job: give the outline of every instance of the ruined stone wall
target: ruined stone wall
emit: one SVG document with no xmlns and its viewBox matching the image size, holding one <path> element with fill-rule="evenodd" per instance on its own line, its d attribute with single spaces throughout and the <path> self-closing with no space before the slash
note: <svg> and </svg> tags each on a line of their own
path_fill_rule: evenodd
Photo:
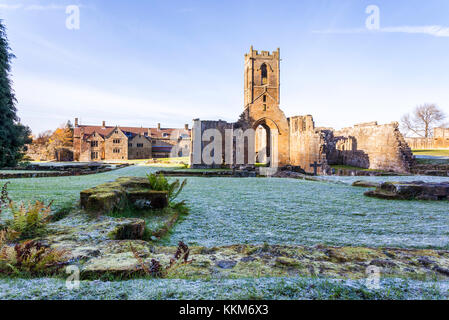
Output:
<svg viewBox="0 0 449 320">
<path fill-rule="evenodd" d="M 333 132 L 333 138 L 335 142 L 336 152 L 328 155 L 328 160 L 329 164 L 340 164 L 360 167 L 370 169 L 400 172 L 409 172 L 413 161 L 413 156 L 407 143 L 398 128 L 398 123 L 395 122 L 390 124 L 378 125 L 377 122 L 372 122 L 358 125 Z"/>
<path fill-rule="evenodd" d="M 326 139 L 326 132 L 318 128 L 315 128 L 312 116 L 309 115 L 305 116 L 297 116 L 289 118 L 290 138 L 290 165 L 300 166 L 307 172 L 314 173 L 314 168 L 310 165 L 314 163 L 322 164 L 322 166 L 317 168 L 317 172 L 320 173 L 327 167 L 327 160 L 325 151 L 326 149 L 326 144 L 329 139 Z"/>
<path fill-rule="evenodd" d="M 429 138 L 413 137 L 407 137 L 406 140 L 412 150 L 418 150 L 441 149 L 449 149 L 449 128 L 437 127 L 439 128 L 434 128 L 434 133 L 433 137 Z"/>
<path fill-rule="evenodd" d="M 25 157 L 26 159 L 30 159 L 33 161 L 43 161 L 54 160 L 49 153 L 45 145 L 29 144 L 30 145 L 26 145 L 26 152 Z"/>
<path fill-rule="evenodd" d="M 223 166 L 219 164 L 209 164 L 204 162 L 203 153 L 208 151 L 204 149 L 214 140 L 206 141 L 202 141 L 202 138 L 205 131 L 209 129 L 215 129 L 219 131 L 222 137 L 222 146 L 220 155 L 224 165 L 230 165 L 225 163 L 225 147 L 226 149 L 225 140 L 225 129 L 234 129 L 234 123 L 229 123 L 225 121 L 220 120 L 216 121 L 208 121 L 210 120 L 203 121 L 195 118 L 191 136 L 190 157 L 190 164 L 192 168 L 217 168 Z M 214 152 L 218 152 L 215 149 Z"/>
<path fill-rule="evenodd" d="M 434 128 L 434 138 L 437 139 L 449 139 L 449 128 L 437 127 L 439 128 Z"/>
<path fill-rule="evenodd" d="M 433 148 L 436 149 L 449 149 L 449 136 L 445 137 L 447 138 L 438 138 L 434 139 L 433 144 Z"/>
<path fill-rule="evenodd" d="M 449 136 L 445 138 L 438 137 L 440 138 L 406 138 L 407 143 L 408 143 L 412 150 L 420 150 L 441 149 L 449 149 Z"/>
<path fill-rule="evenodd" d="M 420 150 L 435 149 L 434 143 L 434 139 L 432 138 L 406 138 L 406 140 L 412 150 Z"/>
<path fill-rule="evenodd" d="M 336 131 L 330 128 L 315 128 L 312 116 L 298 116 L 289 118 L 290 134 L 290 157 L 292 165 L 299 165 L 307 172 L 313 173 L 315 169 L 310 165 L 316 162 L 323 165 L 318 169 L 318 174 L 328 169 L 330 165 L 346 165 L 369 169 L 400 172 L 409 172 L 414 159 L 411 150 L 399 130 L 397 123 L 379 125 L 375 122 L 362 124 Z"/>
</svg>

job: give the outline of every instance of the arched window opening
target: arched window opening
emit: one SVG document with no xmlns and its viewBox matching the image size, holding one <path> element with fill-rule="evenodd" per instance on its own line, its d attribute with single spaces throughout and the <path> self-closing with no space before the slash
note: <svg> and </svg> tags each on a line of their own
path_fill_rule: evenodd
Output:
<svg viewBox="0 0 449 320">
<path fill-rule="evenodd" d="M 267 72 L 267 66 L 264 62 L 264 64 L 262 64 L 261 69 L 261 73 L 262 85 L 266 85 L 268 81 Z"/>
</svg>

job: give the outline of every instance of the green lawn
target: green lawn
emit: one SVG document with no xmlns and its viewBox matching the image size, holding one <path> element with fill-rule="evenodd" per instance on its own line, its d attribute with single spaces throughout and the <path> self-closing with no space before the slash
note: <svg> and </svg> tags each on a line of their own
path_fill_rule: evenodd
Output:
<svg viewBox="0 0 449 320">
<path fill-rule="evenodd" d="M 331 168 L 333 168 L 337 170 L 339 169 L 348 170 L 368 171 L 374 171 L 378 172 L 382 170 L 369 169 L 352 166 L 346 165 L 331 165 Z"/>
<path fill-rule="evenodd" d="M 449 149 L 432 149 L 430 150 L 413 150 L 413 154 L 415 155 L 434 156 L 449 156 Z"/>
</svg>

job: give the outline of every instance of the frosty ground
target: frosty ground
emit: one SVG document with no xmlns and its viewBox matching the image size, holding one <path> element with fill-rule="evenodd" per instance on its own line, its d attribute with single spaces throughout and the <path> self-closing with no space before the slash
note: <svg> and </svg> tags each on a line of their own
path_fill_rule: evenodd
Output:
<svg viewBox="0 0 449 320">
<path fill-rule="evenodd" d="M 409 180 L 448 181 L 447 177 L 415 177 L 325 177 L 322 182 L 273 178 L 188 178 L 188 183 L 180 197 L 186 201 L 191 210 L 190 214 L 174 228 L 172 234 L 160 241 L 160 245 L 176 245 L 181 239 L 190 245 L 217 246 L 236 244 L 284 244 L 388 247 L 449 249 L 449 219 L 447 202 L 405 201 L 390 201 L 363 197 L 363 190 L 349 185 L 357 179 L 383 181 Z M 64 280 L 54 279 L 0 279 L 0 299 L 31 298 L 110 298 L 114 299 L 139 298 L 249 298 L 253 297 L 281 299 L 322 298 L 447 298 L 448 293 L 446 281 L 423 282 L 408 280 L 384 279 L 379 290 L 367 289 L 361 281 L 302 278 L 219 279 L 210 281 L 169 279 L 163 280 L 140 279 L 136 280 L 107 282 L 89 281 L 82 282 L 80 291 L 67 291 Z M 78 200 L 80 191 L 123 176 L 142 176 L 158 169 L 144 166 L 133 166 L 115 171 L 88 176 L 45 178 L 11 179 L 9 187 L 11 197 L 17 201 L 44 200 L 48 202 L 54 199 L 54 209 L 75 204 Z"/>
</svg>

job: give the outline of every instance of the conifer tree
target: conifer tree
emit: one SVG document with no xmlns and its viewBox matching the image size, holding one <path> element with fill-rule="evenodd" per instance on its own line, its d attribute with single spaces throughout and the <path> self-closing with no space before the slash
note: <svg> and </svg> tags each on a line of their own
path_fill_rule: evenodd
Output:
<svg viewBox="0 0 449 320">
<path fill-rule="evenodd" d="M 12 86 L 12 82 L 10 78 L 11 64 L 11 59 L 15 58 L 9 46 L 5 27 L 2 20 L 0 20 L 0 167 L 11 166 L 15 166 L 22 159 L 25 145 L 31 142 L 30 136 L 31 132 L 29 128 L 20 124 L 17 114 L 17 110 L 15 106 L 16 100 Z"/>
</svg>

